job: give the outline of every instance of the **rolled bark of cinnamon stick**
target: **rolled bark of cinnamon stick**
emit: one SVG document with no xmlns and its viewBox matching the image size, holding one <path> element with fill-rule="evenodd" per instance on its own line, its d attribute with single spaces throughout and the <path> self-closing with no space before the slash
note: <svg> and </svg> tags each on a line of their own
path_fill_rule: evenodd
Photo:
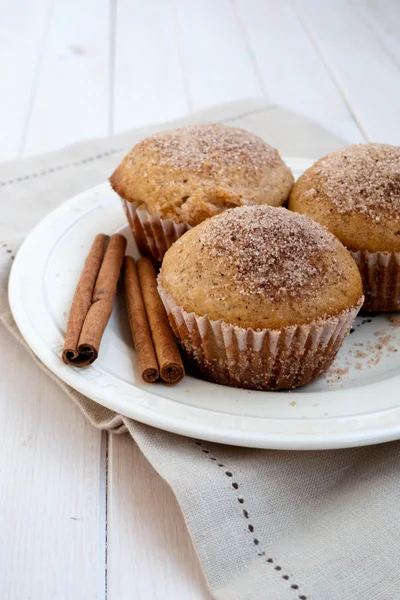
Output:
<svg viewBox="0 0 400 600">
<path fill-rule="evenodd" d="M 148 383 L 154 383 L 159 377 L 159 369 L 144 305 L 135 260 L 131 257 L 125 256 L 124 260 L 123 269 L 124 287 L 126 307 L 139 367 L 142 379 Z"/>
<path fill-rule="evenodd" d="M 144 303 L 160 371 L 161 378 L 169 385 L 174 385 L 183 379 L 185 372 L 179 350 L 170 327 L 165 309 L 158 293 L 157 287 L 156 272 L 154 266 L 148 258 L 143 257 L 138 260 L 137 265 L 139 279 Z"/>
<path fill-rule="evenodd" d="M 96 281 L 104 256 L 109 237 L 103 234 L 100 234 L 96 236 L 85 262 L 72 302 L 68 321 L 62 358 L 65 363 L 77 366 L 85 366 L 87 358 L 86 356 L 79 356 L 78 347 L 79 339 L 85 318 L 92 303 L 93 292 Z"/>
<path fill-rule="evenodd" d="M 65 363 L 76 367 L 83 367 L 91 364 L 97 359 L 101 340 L 112 311 L 117 284 L 121 269 L 126 246 L 126 240 L 121 234 L 115 234 L 109 238 L 101 234 L 96 238 L 86 261 L 83 271 L 73 298 L 62 357 Z M 108 245 L 105 250 L 105 243 L 109 239 Z"/>
</svg>

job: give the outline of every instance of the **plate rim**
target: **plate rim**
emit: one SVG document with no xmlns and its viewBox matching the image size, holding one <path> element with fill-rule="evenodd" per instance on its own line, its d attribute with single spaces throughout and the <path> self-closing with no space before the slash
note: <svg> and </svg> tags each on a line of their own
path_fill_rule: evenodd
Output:
<svg viewBox="0 0 400 600">
<path fill-rule="evenodd" d="M 108 182 L 104 182 L 72 197 L 48 214 L 26 237 L 17 254 L 11 269 L 8 289 L 11 312 L 22 335 L 31 349 L 51 372 L 72 388 L 104 406 L 119 413 L 124 413 L 128 417 L 158 428 L 175 433 L 214 442 L 248 447 L 287 450 L 309 450 L 330 449 L 360 446 L 395 440 L 400 438 L 400 408 L 387 409 L 386 413 L 398 413 L 399 419 L 395 422 L 380 428 L 372 427 L 349 432 L 315 433 L 264 433 L 242 430 L 225 430 L 218 426 L 207 424 L 206 428 L 193 421 L 169 417 L 165 421 L 165 416 L 153 410 L 147 410 L 142 406 L 132 403 L 121 411 L 124 401 L 114 402 L 112 395 L 107 395 L 101 387 L 94 385 L 92 380 L 77 377 L 78 370 L 72 369 L 55 359 L 54 351 L 46 346 L 31 325 L 29 319 L 26 315 L 19 290 L 21 272 L 24 256 L 37 235 L 72 205 L 91 193 L 107 191 L 112 192 Z M 314 160 L 303 158 L 285 158 L 292 168 L 301 170 L 307 168 Z M 153 392 L 141 389 L 129 384 L 131 397 L 150 399 L 155 396 Z M 349 420 L 360 417 L 347 415 L 343 417 L 333 417 L 336 421 Z M 198 414 L 206 409 L 190 406 L 190 412 Z M 372 386 L 380 386 L 381 382 L 377 382 Z M 264 419 L 274 421 L 266 417 L 257 417 Z M 113 377 L 107 373 L 108 378 Z"/>
</svg>

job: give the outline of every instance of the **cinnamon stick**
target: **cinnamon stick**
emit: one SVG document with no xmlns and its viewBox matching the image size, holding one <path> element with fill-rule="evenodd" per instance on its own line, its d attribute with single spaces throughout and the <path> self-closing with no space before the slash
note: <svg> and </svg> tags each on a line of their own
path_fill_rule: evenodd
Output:
<svg viewBox="0 0 400 600">
<path fill-rule="evenodd" d="M 83 271 L 74 295 L 69 318 L 62 358 L 65 363 L 77 367 L 83 367 L 93 363 L 97 359 L 101 340 L 112 311 L 113 303 L 126 245 L 126 240 L 121 234 L 115 234 L 110 237 L 101 234 L 96 237 L 85 263 Z M 105 248 L 108 239 L 108 244 Z"/>
<path fill-rule="evenodd" d="M 139 282 L 136 264 L 132 257 L 125 256 L 124 260 L 123 269 L 124 286 L 126 307 L 139 367 L 142 379 L 148 383 L 154 383 L 159 377 L 159 370 L 146 314 Z"/>
<path fill-rule="evenodd" d="M 102 262 L 109 237 L 103 234 L 100 234 L 96 236 L 85 262 L 83 270 L 74 294 L 68 321 L 62 358 L 66 364 L 75 364 L 84 358 L 79 356 L 78 345 L 80 335 L 84 321 L 92 302 L 93 291 L 99 270 Z"/>
<path fill-rule="evenodd" d="M 157 289 L 156 271 L 150 260 L 145 257 L 138 259 L 137 266 L 139 279 L 144 303 L 160 371 L 161 378 L 169 385 L 175 384 L 182 380 L 185 374 L 183 365 L 178 348 L 168 321 L 167 315 Z"/>
</svg>

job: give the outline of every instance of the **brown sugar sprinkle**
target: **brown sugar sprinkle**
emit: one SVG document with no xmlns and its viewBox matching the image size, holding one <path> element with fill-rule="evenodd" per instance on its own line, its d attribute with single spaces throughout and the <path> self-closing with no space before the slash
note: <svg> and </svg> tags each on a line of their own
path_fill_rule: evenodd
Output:
<svg viewBox="0 0 400 600">
<path fill-rule="evenodd" d="M 339 214 L 355 213 L 364 214 L 379 222 L 383 212 L 385 215 L 400 216 L 400 147 L 384 144 L 359 144 L 331 154 L 317 162 L 314 172 L 320 177 L 321 193 L 326 195 Z M 309 192 L 316 194 L 320 193 L 318 189 Z"/>
<path fill-rule="evenodd" d="M 194 125 L 158 133 L 144 140 L 140 144 L 156 155 L 153 163 L 176 169 L 220 175 L 224 173 L 225 169 L 233 167 L 244 174 L 260 170 L 266 165 L 271 166 L 280 160 L 278 152 L 267 144 L 259 137 L 243 129 L 216 124 L 207 124 L 205 125 Z"/>
<path fill-rule="evenodd" d="M 327 380 L 327 384 L 333 384 L 340 383 L 343 378 L 347 375 L 350 367 L 353 368 L 353 364 L 349 356 L 353 356 L 358 360 L 354 367 L 356 371 L 363 371 L 372 369 L 380 364 L 381 360 L 390 357 L 392 353 L 396 353 L 400 350 L 396 347 L 400 341 L 395 337 L 391 335 L 382 335 L 381 330 L 373 333 L 379 336 L 377 340 L 353 344 L 357 348 L 362 347 L 363 351 L 356 349 L 355 351 L 350 350 L 348 358 L 345 359 L 346 367 L 345 369 L 336 368 L 334 363 L 322 377 Z M 390 321 L 392 315 L 388 316 Z"/>
<path fill-rule="evenodd" d="M 297 213 L 290 212 L 283 208 L 274 208 L 267 206 L 253 206 L 229 210 L 207 222 L 200 235 L 201 244 L 210 249 L 213 256 L 228 260 L 234 267 L 236 281 L 241 288 L 240 293 L 246 295 L 259 294 L 277 300 L 284 298 L 294 298 L 300 294 L 304 297 L 312 294 L 323 285 L 327 276 L 340 278 L 340 271 L 333 253 L 338 248 L 338 242 L 327 230 L 311 220 Z M 325 257 L 329 252 L 329 271 Z"/>
<path fill-rule="evenodd" d="M 324 378 L 326 378 L 329 384 L 336 383 L 340 382 L 343 377 L 348 375 L 349 371 L 349 367 L 341 368 L 335 368 L 331 367 L 326 373 Z"/>
<path fill-rule="evenodd" d="M 390 323 L 392 327 L 400 327 L 400 315 L 390 315 L 388 318 Z"/>
</svg>

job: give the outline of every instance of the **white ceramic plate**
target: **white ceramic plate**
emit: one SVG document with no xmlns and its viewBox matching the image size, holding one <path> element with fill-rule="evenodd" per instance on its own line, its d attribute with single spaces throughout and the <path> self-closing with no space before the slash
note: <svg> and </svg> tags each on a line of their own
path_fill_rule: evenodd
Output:
<svg viewBox="0 0 400 600">
<path fill-rule="evenodd" d="M 102 342 L 99 359 L 87 369 L 74 369 L 63 364 L 60 358 L 71 299 L 86 256 L 95 235 L 100 232 L 111 234 L 120 230 L 131 240 L 120 201 L 107 184 L 103 184 L 69 200 L 42 221 L 26 239 L 17 256 L 12 270 L 9 289 L 10 304 L 17 324 L 30 347 L 51 371 L 75 389 L 107 407 L 139 421 L 173 432 L 212 441 L 252 447 L 283 449 L 324 449 L 371 444 L 400 438 L 400 317 L 384 315 L 358 318 L 353 333 L 346 340 L 328 376 L 294 392 L 259 392 L 224 387 L 187 376 L 178 386 L 149 385 L 142 382 L 138 373 L 131 337 L 122 302 L 118 299 Z M 286 159 L 297 177 L 312 161 L 300 159 Z M 134 243 L 130 240 L 127 253 L 137 253 Z"/>
</svg>

